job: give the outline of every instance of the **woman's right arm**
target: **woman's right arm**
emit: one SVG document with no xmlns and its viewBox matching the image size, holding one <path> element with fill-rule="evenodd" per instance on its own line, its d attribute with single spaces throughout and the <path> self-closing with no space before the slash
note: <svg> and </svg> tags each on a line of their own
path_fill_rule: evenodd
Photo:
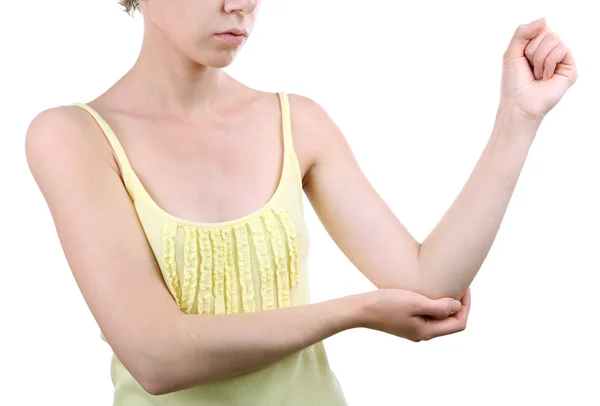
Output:
<svg viewBox="0 0 600 406">
<path fill-rule="evenodd" d="M 342 331 L 357 327 L 366 327 L 418 341 L 464 330 L 469 309 L 468 294 L 457 314 L 450 298 L 431 300 L 412 292 L 392 289 L 379 290 L 314 304 L 240 315 L 187 315 L 180 311 L 166 288 L 156 261 L 119 174 L 119 170 L 104 137 L 85 111 L 72 107 L 61 107 L 42 112 L 30 123 L 26 140 L 26 156 L 31 171 L 48 205 L 67 260 L 84 298 L 100 328 L 117 357 L 147 392 L 154 394 L 162 394 L 237 375 L 265 366 Z M 100 136 L 91 136 L 94 131 Z"/>
</svg>

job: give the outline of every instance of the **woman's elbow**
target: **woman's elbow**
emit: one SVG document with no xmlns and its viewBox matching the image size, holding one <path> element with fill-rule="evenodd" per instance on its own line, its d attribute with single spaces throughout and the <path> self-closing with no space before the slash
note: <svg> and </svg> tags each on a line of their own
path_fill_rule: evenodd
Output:
<svg viewBox="0 0 600 406">
<path fill-rule="evenodd" d="M 123 364 L 131 375 L 142 388 L 148 393 L 152 395 L 162 395 L 168 393 L 168 389 L 164 383 L 164 374 L 160 371 L 164 371 L 164 364 L 161 358 L 155 356 L 149 351 L 142 351 L 138 350 L 135 354 L 130 354 L 129 362 L 123 361 Z"/>
<path fill-rule="evenodd" d="M 193 386 L 201 385 L 204 383 L 209 381 L 208 379 L 204 380 L 202 377 L 198 377 L 191 382 L 189 375 L 184 378 L 176 376 L 172 374 L 162 373 L 159 371 L 153 371 L 155 372 L 144 374 L 140 374 L 138 382 L 143 389 L 148 393 L 155 396 L 164 395 L 186 389 Z"/>
<path fill-rule="evenodd" d="M 201 366 L 206 364 L 200 360 L 194 364 L 193 372 L 189 367 L 184 365 L 185 361 L 179 352 L 179 354 L 164 354 L 160 356 L 148 356 L 141 362 L 137 365 L 134 377 L 145 391 L 152 395 L 163 395 L 189 388 L 190 387 L 200 385 L 211 380 L 210 371 L 206 371 Z"/>
<path fill-rule="evenodd" d="M 171 392 L 166 390 L 154 381 L 149 381 L 137 380 L 140 385 L 144 390 L 146 392 L 151 395 L 157 396 L 162 395 L 164 395 Z"/>
<path fill-rule="evenodd" d="M 162 395 L 173 391 L 167 386 L 169 376 L 173 380 L 173 374 L 168 372 L 168 365 L 172 363 L 167 360 L 168 356 L 163 349 L 158 348 L 157 343 L 147 345 L 136 345 L 135 348 L 121 348 L 120 351 L 115 348 L 115 352 L 122 365 L 142 388 L 148 393 L 152 395 Z"/>
<path fill-rule="evenodd" d="M 148 394 L 156 396 L 169 394 L 186 388 L 176 386 L 160 380 L 159 379 L 149 378 L 149 379 L 139 382 L 140 385 Z"/>
</svg>

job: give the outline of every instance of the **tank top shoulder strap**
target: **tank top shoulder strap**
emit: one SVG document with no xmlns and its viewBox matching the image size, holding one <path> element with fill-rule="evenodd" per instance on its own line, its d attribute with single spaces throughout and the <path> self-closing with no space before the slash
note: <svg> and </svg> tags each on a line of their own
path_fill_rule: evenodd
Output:
<svg viewBox="0 0 600 406">
<path fill-rule="evenodd" d="M 123 148 L 115 133 L 103 117 L 94 109 L 90 106 L 84 103 L 72 103 L 71 106 L 82 108 L 90 114 L 104 133 L 112 148 L 119 164 L 125 185 L 130 192 L 133 184 L 138 181 L 137 177 Z M 291 111 L 288 97 L 285 92 L 278 92 L 280 102 L 284 150 L 284 171 L 287 162 L 289 163 L 297 185 L 302 190 L 302 176 L 298 158 L 295 151 L 293 140 L 292 132 Z"/>
<path fill-rule="evenodd" d="M 96 122 L 108 140 L 116 156 L 126 186 L 129 190 L 131 180 L 135 179 L 135 175 L 125 152 L 115 133 L 103 117 L 94 109 L 90 106 L 84 103 L 71 103 L 70 106 L 78 107 L 88 112 Z"/>
<path fill-rule="evenodd" d="M 299 187 L 302 188 L 302 175 L 297 155 L 295 151 L 293 140 L 292 132 L 291 111 L 288 97 L 285 92 L 278 92 L 281 108 L 282 129 L 283 135 L 285 160 L 290 162 L 297 182 Z"/>
</svg>

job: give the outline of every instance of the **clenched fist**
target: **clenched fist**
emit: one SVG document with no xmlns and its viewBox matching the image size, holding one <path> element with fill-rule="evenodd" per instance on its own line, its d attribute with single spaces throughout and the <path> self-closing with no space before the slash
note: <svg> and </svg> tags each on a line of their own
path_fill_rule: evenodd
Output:
<svg viewBox="0 0 600 406">
<path fill-rule="evenodd" d="M 540 123 L 548 112 L 558 103 L 569 87 L 575 83 L 578 75 L 574 58 L 569 48 L 560 38 L 558 34 L 554 32 L 546 25 L 546 20 L 543 18 L 518 27 L 504 55 L 501 96 L 501 105 L 529 120 Z"/>
</svg>

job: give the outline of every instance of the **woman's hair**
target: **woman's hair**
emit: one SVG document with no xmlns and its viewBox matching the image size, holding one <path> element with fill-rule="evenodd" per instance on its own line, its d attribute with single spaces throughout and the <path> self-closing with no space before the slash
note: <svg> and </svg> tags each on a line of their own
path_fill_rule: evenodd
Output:
<svg viewBox="0 0 600 406">
<path fill-rule="evenodd" d="M 134 11 L 138 8 L 139 4 L 139 0 L 118 0 L 119 4 L 123 6 L 124 8 L 124 12 L 125 10 L 128 14 L 133 15 Z"/>
</svg>

